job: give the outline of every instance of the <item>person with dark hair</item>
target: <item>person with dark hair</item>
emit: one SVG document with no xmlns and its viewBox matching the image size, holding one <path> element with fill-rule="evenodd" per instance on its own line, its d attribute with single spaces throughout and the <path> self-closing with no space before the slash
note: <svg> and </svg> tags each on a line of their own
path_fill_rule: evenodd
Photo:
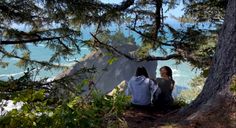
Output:
<svg viewBox="0 0 236 128">
<path fill-rule="evenodd" d="M 166 66 L 164 66 L 160 68 L 160 72 L 161 78 L 157 78 L 155 81 L 155 82 L 158 86 L 160 88 L 161 92 L 160 94 L 156 94 L 156 93 L 154 94 L 153 101 L 152 101 L 155 106 L 157 106 L 167 108 L 171 106 L 173 104 L 174 100 L 172 96 L 172 92 L 174 88 L 175 82 L 173 79 L 172 75 L 172 71 L 170 67 Z"/>
<path fill-rule="evenodd" d="M 144 68 L 146 67 L 138 67 L 136 71 L 136 76 L 146 76 L 144 77 L 149 78 L 149 76 L 146 69 Z"/>
<path fill-rule="evenodd" d="M 128 86 L 127 91 L 126 90 L 127 95 L 131 95 L 132 98 L 131 103 L 132 105 L 138 107 L 136 106 L 143 107 L 147 107 L 151 105 L 152 98 L 155 91 L 158 90 L 158 86 L 156 86 L 152 80 L 148 78 L 148 74 L 146 69 L 143 67 L 138 67 L 136 71 L 136 75 L 131 78 L 128 82 Z"/>
</svg>

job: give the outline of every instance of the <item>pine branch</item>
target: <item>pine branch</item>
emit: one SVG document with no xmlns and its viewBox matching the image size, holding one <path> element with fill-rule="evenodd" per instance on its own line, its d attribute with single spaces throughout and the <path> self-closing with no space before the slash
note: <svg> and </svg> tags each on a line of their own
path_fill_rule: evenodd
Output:
<svg viewBox="0 0 236 128">
<path fill-rule="evenodd" d="M 127 9 L 132 5 L 134 4 L 134 0 L 128 0 L 124 1 L 121 3 L 122 4 L 114 8 L 114 10 L 121 11 L 123 11 Z"/>
<path fill-rule="evenodd" d="M 8 52 L 2 49 L 0 49 L 0 52 L 5 55 L 9 57 L 18 59 L 29 62 L 41 65 L 42 66 L 48 66 L 56 68 L 62 68 L 63 66 L 52 64 L 45 61 L 41 61 L 33 60 L 18 56 Z"/>
<path fill-rule="evenodd" d="M 120 56 L 123 56 L 128 59 L 134 61 L 138 62 L 147 61 L 163 61 L 173 59 L 185 59 L 191 62 L 196 63 L 203 65 L 210 65 L 211 63 L 212 57 L 204 58 L 198 57 L 196 56 L 190 51 L 184 47 L 186 45 L 184 44 L 176 44 L 175 49 L 176 47 L 176 53 L 170 54 L 171 55 L 161 56 L 149 56 L 142 58 L 140 58 L 134 57 L 128 54 L 124 53 L 120 51 L 114 47 L 108 44 L 101 42 L 94 34 L 90 33 L 94 39 L 95 41 L 95 46 L 98 47 L 102 48 L 101 47 L 105 48 L 110 51 L 115 53 L 116 54 Z M 174 45 L 175 43 L 174 41 L 174 43 L 172 42 Z"/>
<path fill-rule="evenodd" d="M 19 44 L 32 43 L 44 41 L 58 40 L 64 37 L 52 37 L 50 38 L 42 38 L 34 39 L 24 40 L 10 41 L 0 41 L 0 45 L 4 45 Z"/>
<path fill-rule="evenodd" d="M 129 28 L 129 29 L 135 32 L 141 36 L 145 38 L 149 39 L 155 42 L 157 42 L 157 39 L 155 39 L 150 36 L 145 34 L 140 31 L 139 31 L 134 28 L 126 26 Z M 173 43 L 174 44 L 165 43 L 161 42 L 161 45 L 168 46 L 173 46 L 174 48 L 175 44 Z M 169 42 L 175 42 L 173 41 L 167 41 Z"/>
<path fill-rule="evenodd" d="M 147 61 L 152 61 L 163 60 L 167 60 L 181 57 L 181 55 L 177 54 L 172 54 L 165 56 L 148 56 L 144 58 L 139 58 L 133 57 L 130 55 L 122 52 L 118 50 L 112 46 L 102 42 L 94 35 L 91 33 L 90 33 L 98 45 L 97 46 L 99 45 L 101 48 L 101 46 L 107 49 L 108 50 L 109 50 L 116 53 L 117 54 L 125 57 L 130 60 L 138 62 Z"/>
</svg>

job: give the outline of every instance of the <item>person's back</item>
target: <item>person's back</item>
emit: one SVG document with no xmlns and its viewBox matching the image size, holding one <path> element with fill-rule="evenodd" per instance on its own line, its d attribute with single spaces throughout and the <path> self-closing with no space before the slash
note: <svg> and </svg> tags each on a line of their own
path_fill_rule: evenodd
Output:
<svg viewBox="0 0 236 128">
<path fill-rule="evenodd" d="M 156 94 L 154 95 L 153 104 L 156 106 L 165 107 L 165 108 L 172 105 L 174 101 L 173 97 L 172 96 L 172 92 L 174 87 L 174 83 L 175 83 L 173 79 L 172 78 L 172 70 L 167 66 L 165 66 L 160 69 L 161 78 L 157 78 L 155 81 L 156 85 L 157 84 L 161 91 L 161 93 L 157 95 Z"/>
<path fill-rule="evenodd" d="M 148 78 L 148 74 L 145 68 L 143 67 L 138 67 L 136 73 L 136 75 L 131 78 L 128 83 L 128 85 L 127 94 L 132 96 L 131 104 L 132 103 L 134 105 L 144 106 L 148 106 L 151 105 L 151 100 L 154 92 L 157 88 L 157 86 L 154 86 L 154 82 Z"/>
<path fill-rule="evenodd" d="M 157 84 L 161 91 L 161 92 L 158 96 L 157 101 L 153 101 L 154 103 L 155 104 L 161 106 L 159 105 L 164 106 L 171 105 L 173 103 L 173 99 L 172 95 L 173 87 L 172 80 L 168 80 L 161 78 L 157 78 L 156 81 Z"/>
<path fill-rule="evenodd" d="M 154 85 L 153 81 L 152 81 L 148 78 L 147 78 L 144 76 L 136 76 L 132 77 L 128 83 L 128 95 L 129 93 L 132 97 L 132 99 L 131 103 L 135 105 L 139 105 L 146 106 L 151 104 L 152 91 L 154 91 Z"/>
</svg>

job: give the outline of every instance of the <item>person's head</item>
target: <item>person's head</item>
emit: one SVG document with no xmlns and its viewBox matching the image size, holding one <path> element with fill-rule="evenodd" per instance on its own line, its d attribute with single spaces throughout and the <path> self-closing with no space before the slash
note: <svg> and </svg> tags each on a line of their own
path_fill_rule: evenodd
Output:
<svg viewBox="0 0 236 128">
<path fill-rule="evenodd" d="M 164 66 L 160 68 L 160 73 L 161 77 L 167 77 L 173 80 L 172 73 L 172 72 L 171 68 L 167 66 Z"/>
<path fill-rule="evenodd" d="M 136 71 L 136 76 L 144 76 L 148 78 L 149 76 L 145 67 L 138 67 Z"/>
</svg>

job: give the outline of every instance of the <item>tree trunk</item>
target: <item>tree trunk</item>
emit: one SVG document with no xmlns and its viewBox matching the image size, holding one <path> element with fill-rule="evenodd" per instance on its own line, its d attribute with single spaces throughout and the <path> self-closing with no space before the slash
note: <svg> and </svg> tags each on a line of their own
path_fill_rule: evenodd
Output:
<svg viewBox="0 0 236 128">
<path fill-rule="evenodd" d="M 228 4 L 224 21 L 219 37 L 218 43 L 217 44 L 216 53 L 213 59 L 213 61 L 209 74 L 202 91 L 198 97 L 187 107 L 181 110 L 179 114 L 189 115 L 194 113 L 202 109 L 206 109 L 207 108 L 203 106 L 208 106 L 209 108 L 209 104 L 213 104 L 217 106 L 215 103 L 219 103 L 219 98 L 216 97 L 220 96 L 224 98 L 225 98 L 230 95 L 231 95 L 230 90 L 230 84 L 232 79 L 235 74 L 236 76 L 236 0 L 228 0 Z"/>
</svg>

